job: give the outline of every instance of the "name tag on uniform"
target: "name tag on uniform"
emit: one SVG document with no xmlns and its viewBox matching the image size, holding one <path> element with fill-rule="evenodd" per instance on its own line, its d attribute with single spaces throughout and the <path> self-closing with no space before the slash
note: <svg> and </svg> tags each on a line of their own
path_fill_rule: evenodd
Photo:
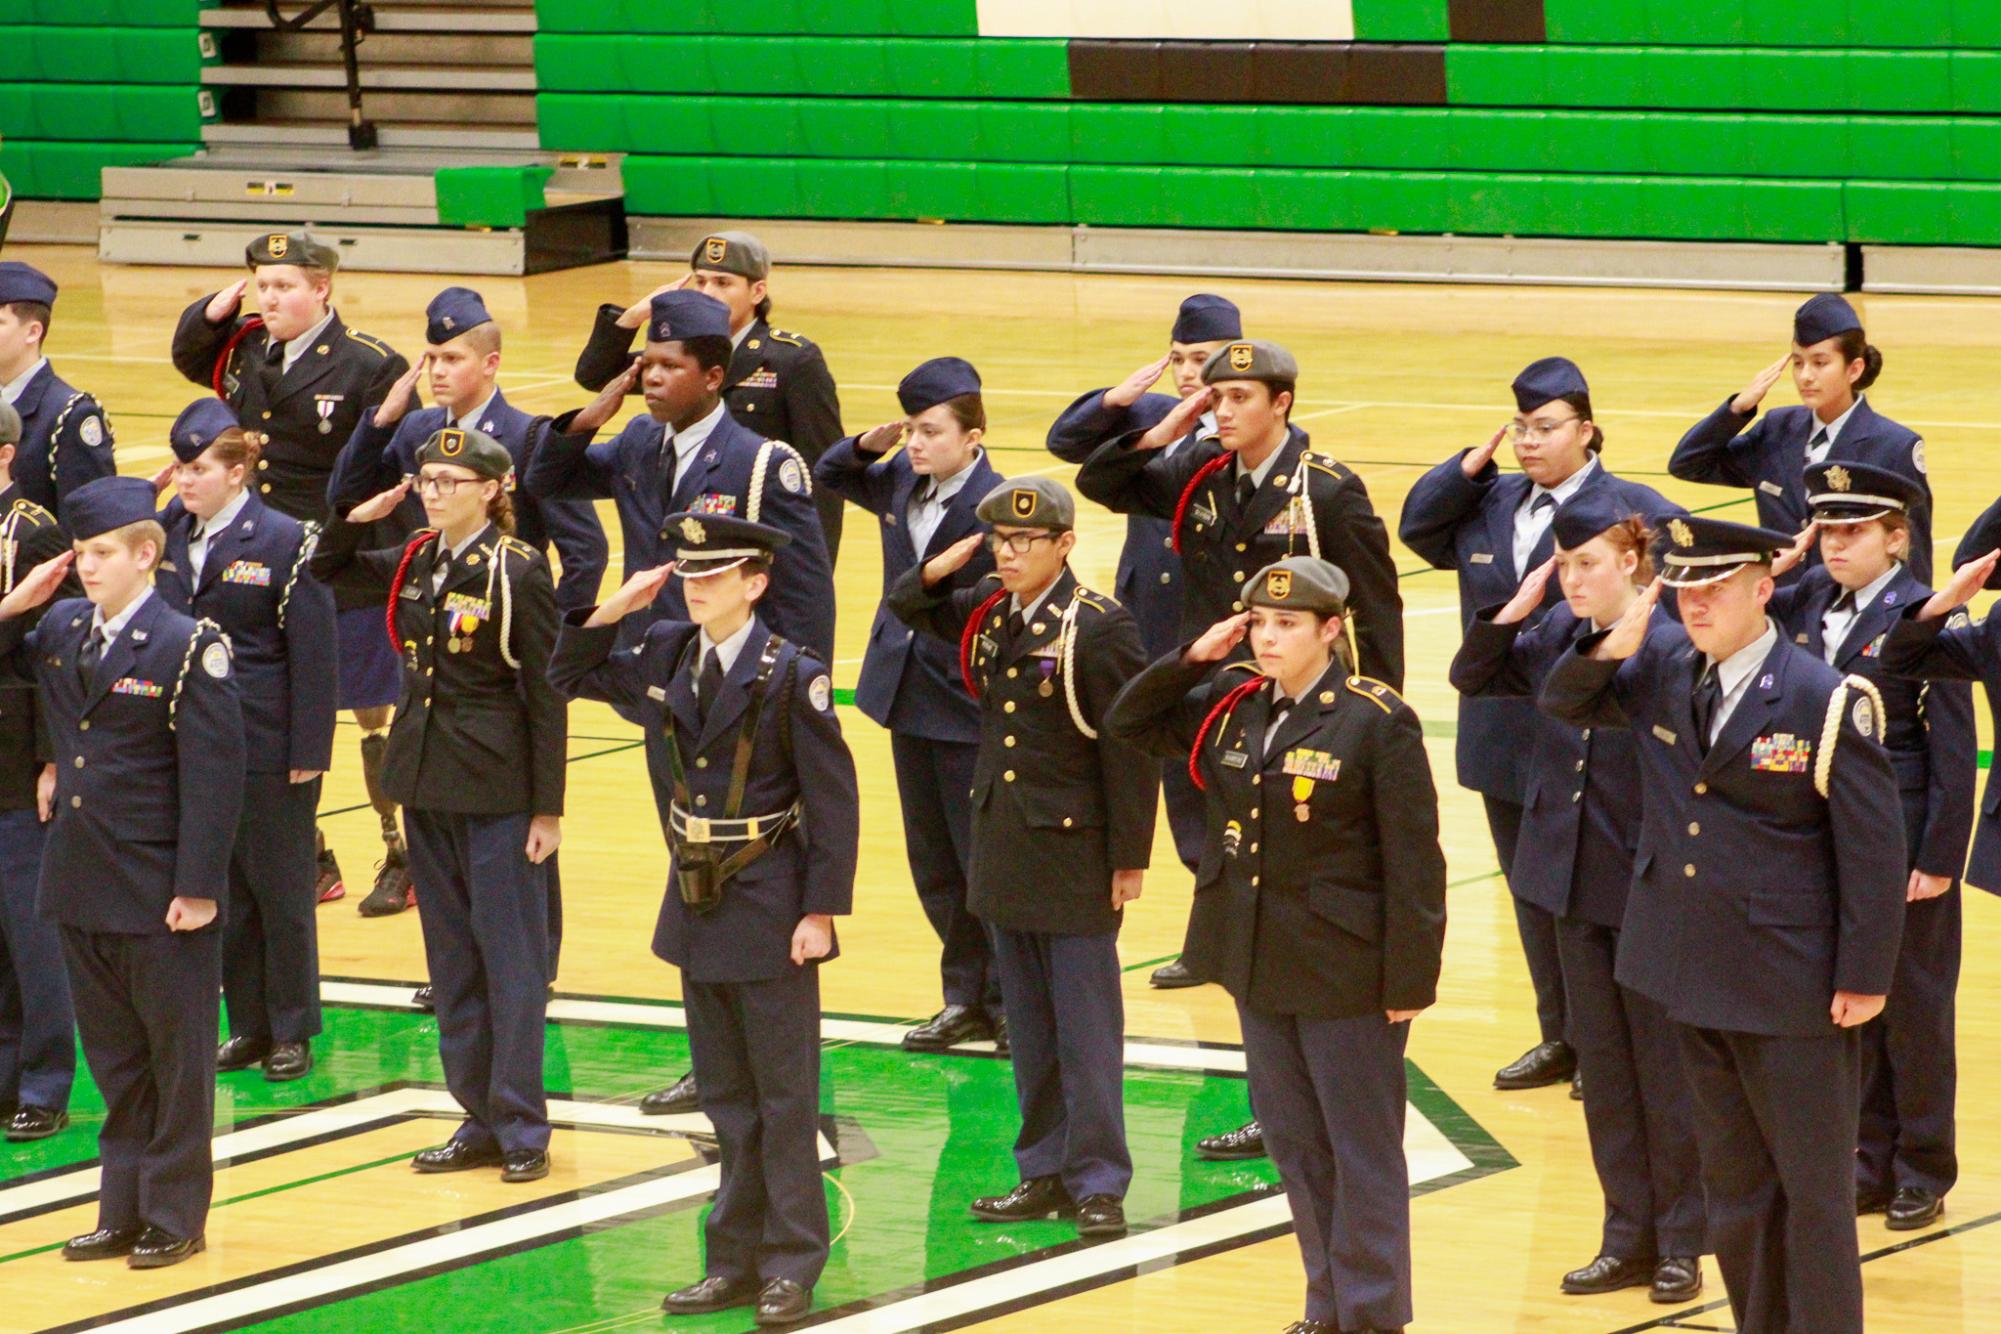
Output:
<svg viewBox="0 0 2001 1334">
<path fill-rule="evenodd" d="M 981 634 L 978 638 L 980 654 L 983 658 L 992 658 L 998 656 L 998 650 L 996 641 L 986 634 Z"/>
<path fill-rule="evenodd" d="M 1665 744 L 1672 745 L 1677 743 L 1678 738 L 1676 733 L 1659 725 L 1654 725 L 1651 730 L 1654 736 Z"/>
<path fill-rule="evenodd" d="M 1754 739 L 1751 749 L 1753 771 L 1788 773 L 1804 773 L 1808 771 L 1812 745 L 1810 741 L 1788 733 L 1778 733 Z"/>
<path fill-rule="evenodd" d="M 1757 489 L 1762 492 L 1774 496 L 1783 496 L 1783 487 L 1769 480 L 1763 480 L 1758 483 Z"/>
<path fill-rule="evenodd" d="M 127 677 L 119 680 L 112 686 L 112 693 L 151 698 L 161 698 L 165 693 L 163 687 L 154 682 Z"/>
<path fill-rule="evenodd" d="M 663 702 L 666 698 L 666 692 L 663 687 L 655 686 L 650 686 L 645 690 L 648 698 L 657 702 Z"/>
<path fill-rule="evenodd" d="M 1217 514 L 1214 509 L 1206 505 L 1198 503 L 1191 506 L 1190 515 L 1200 524 L 1207 525 L 1216 523 Z"/>
<path fill-rule="evenodd" d="M 1481 565 L 1492 564 L 1494 559 L 1493 553 L 1488 552 L 1476 552 L 1469 557 L 1469 563 Z"/>
<path fill-rule="evenodd" d="M 1302 748 L 1289 751 L 1284 757 L 1282 768 L 1283 774 L 1324 781 L 1334 781 L 1338 776 L 1341 760 L 1322 751 Z"/>
<path fill-rule="evenodd" d="M 406 585 L 400 595 L 405 600 L 421 600 L 423 595 L 421 589 L 414 585 Z"/>
<path fill-rule="evenodd" d="M 1248 762 L 1248 756 L 1246 752 L 1240 751 L 1230 751 L 1222 753 L 1221 762 L 1224 767 L 1232 769 L 1243 769 Z"/>
<path fill-rule="evenodd" d="M 775 389 L 778 385 L 778 379 L 774 371 L 767 368 L 761 368 L 738 383 L 740 387 L 763 389 Z"/>
<path fill-rule="evenodd" d="M 234 561 L 222 571 L 221 580 L 226 583 L 262 587 L 270 586 L 272 572 L 266 564 L 249 561 Z"/>
</svg>

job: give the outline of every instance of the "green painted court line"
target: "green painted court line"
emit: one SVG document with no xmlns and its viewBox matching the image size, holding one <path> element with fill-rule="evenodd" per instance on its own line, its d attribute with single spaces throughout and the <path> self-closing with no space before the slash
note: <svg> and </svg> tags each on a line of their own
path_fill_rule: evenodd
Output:
<svg viewBox="0 0 2001 1334">
<path fill-rule="evenodd" d="M 1490 871 L 1448 882 L 1447 889 L 1458 887 L 1498 877 L 1503 874 L 1500 868 L 1496 867 Z"/>
<path fill-rule="evenodd" d="M 1122 967 L 1121 972 L 1126 973 L 1164 964 L 1180 957 L 1178 950 L 1177 952 Z"/>
</svg>

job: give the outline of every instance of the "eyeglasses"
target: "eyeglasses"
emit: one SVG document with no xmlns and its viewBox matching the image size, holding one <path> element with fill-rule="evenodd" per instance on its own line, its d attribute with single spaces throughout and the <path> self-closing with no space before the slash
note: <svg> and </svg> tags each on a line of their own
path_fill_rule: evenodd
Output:
<svg viewBox="0 0 2001 1334">
<path fill-rule="evenodd" d="M 1581 417 L 1573 416 L 1553 421 L 1540 421 L 1528 423 L 1518 422 L 1512 423 L 1508 429 L 1513 439 L 1518 442 L 1548 440 L 1566 425 L 1579 421 Z"/>
<path fill-rule="evenodd" d="M 1014 533 L 1005 535 L 994 533 L 988 535 L 986 543 L 990 552 L 998 554 L 1004 547 L 1018 556 L 1027 554 L 1035 543 L 1041 541 L 1054 541 L 1057 535 L 1048 532 Z"/>
<path fill-rule="evenodd" d="M 414 488 L 421 493 L 434 493 L 441 498 L 452 497 L 462 485 L 479 485 L 484 479 L 425 474 L 417 477 Z"/>
</svg>

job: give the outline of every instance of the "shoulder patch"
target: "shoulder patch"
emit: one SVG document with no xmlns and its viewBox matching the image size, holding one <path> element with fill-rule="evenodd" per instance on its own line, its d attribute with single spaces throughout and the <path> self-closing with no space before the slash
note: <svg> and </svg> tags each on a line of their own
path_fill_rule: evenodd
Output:
<svg viewBox="0 0 2001 1334">
<path fill-rule="evenodd" d="M 1370 701 L 1387 713 L 1394 712 L 1394 706 L 1405 702 L 1395 689 L 1380 681 L 1364 676 L 1357 675 L 1346 678 L 1345 685 L 1350 692 Z"/>
<path fill-rule="evenodd" d="M 220 640 L 211 643 L 202 651 L 201 664 L 206 674 L 212 678 L 220 680 L 228 678 L 231 666 L 229 648 Z"/>
<path fill-rule="evenodd" d="M 345 332 L 346 337 L 361 344 L 385 358 L 395 355 L 392 349 L 380 340 L 372 336 L 349 327 Z"/>
<path fill-rule="evenodd" d="M 103 443 L 106 437 L 105 427 L 101 415 L 93 411 L 81 419 L 78 426 L 78 437 L 86 447 L 95 448 Z"/>
<path fill-rule="evenodd" d="M 1947 629 L 1958 629 L 1965 628 L 1971 624 L 1971 618 L 1967 610 L 1961 609 L 1952 613 L 1947 619 Z"/>
<path fill-rule="evenodd" d="M 1927 475 L 1927 470 L 1924 441 L 1920 438 L 1913 441 L 1911 449 L 1911 458 L 1913 466 L 1920 475 Z"/>
<path fill-rule="evenodd" d="M 1875 733 L 1875 717 L 1874 706 L 1869 696 L 1859 694 L 1854 702 L 1852 717 L 1854 724 L 1859 735 L 1866 739 L 1873 737 Z"/>
<path fill-rule="evenodd" d="M 814 678 L 808 688 L 809 701 L 816 711 L 825 712 L 830 711 L 832 699 L 831 681 L 827 674 L 821 673 Z"/>
</svg>

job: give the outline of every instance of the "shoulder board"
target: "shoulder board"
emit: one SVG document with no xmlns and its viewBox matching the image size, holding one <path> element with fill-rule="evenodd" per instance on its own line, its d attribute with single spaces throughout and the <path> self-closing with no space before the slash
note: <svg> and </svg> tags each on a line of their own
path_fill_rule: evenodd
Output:
<svg viewBox="0 0 2001 1334">
<path fill-rule="evenodd" d="M 1108 613 L 1120 605 L 1115 598 L 1080 586 L 1073 593 L 1074 600 L 1102 613 Z"/>
<path fill-rule="evenodd" d="M 1375 679 L 1357 675 L 1346 678 L 1345 685 L 1349 691 L 1375 704 L 1386 713 L 1394 712 L 1395 705 L 1404 704 L 1402 697 L 1391 687 Z"/>
<path fill-rule="evenodd" d="M 1335 477 L 1344 479 L 1353 475 L 1348 468 L 1330 457 L 1316 453 L 1308 452 L 1301 455 L 1301 462 Z"/>
<path fill-rule="evenodd" d="M 385 358 L 394 354 L 392 349 L 382 342 L 371 335 L 350 328 L 345 330 L 346 337 L 363 345 Z"/>
<path fill-rule="evenodd" d="M 794 346 L 806 346 L 809 340 L 798 334 L 775 328 L 768 328 L 768 336 L 772 341 Z"/>
<path fill-rule="evenodd" d="M 531 561 L 539 554 L 534 547 L 511 535 L 501 538 L 500 548 L 503 552 Z"/>
<path fill-rule="evenodd" d="M 56 522 L 54 516 L 47 510 L 35 503 L 24 498 L 18 498 L 13 504 L 13 512 L 37 527 L 45 526 Z"/>
<path fill-rule="evenodd" d="M 1238 660 L 1226 663 L 1219 669 L 1222 673 L 1234 670 L 1244 672 L 1253 676 L 1261 674 L 1259 668 L 1254 662 Z"/>
</svg>

